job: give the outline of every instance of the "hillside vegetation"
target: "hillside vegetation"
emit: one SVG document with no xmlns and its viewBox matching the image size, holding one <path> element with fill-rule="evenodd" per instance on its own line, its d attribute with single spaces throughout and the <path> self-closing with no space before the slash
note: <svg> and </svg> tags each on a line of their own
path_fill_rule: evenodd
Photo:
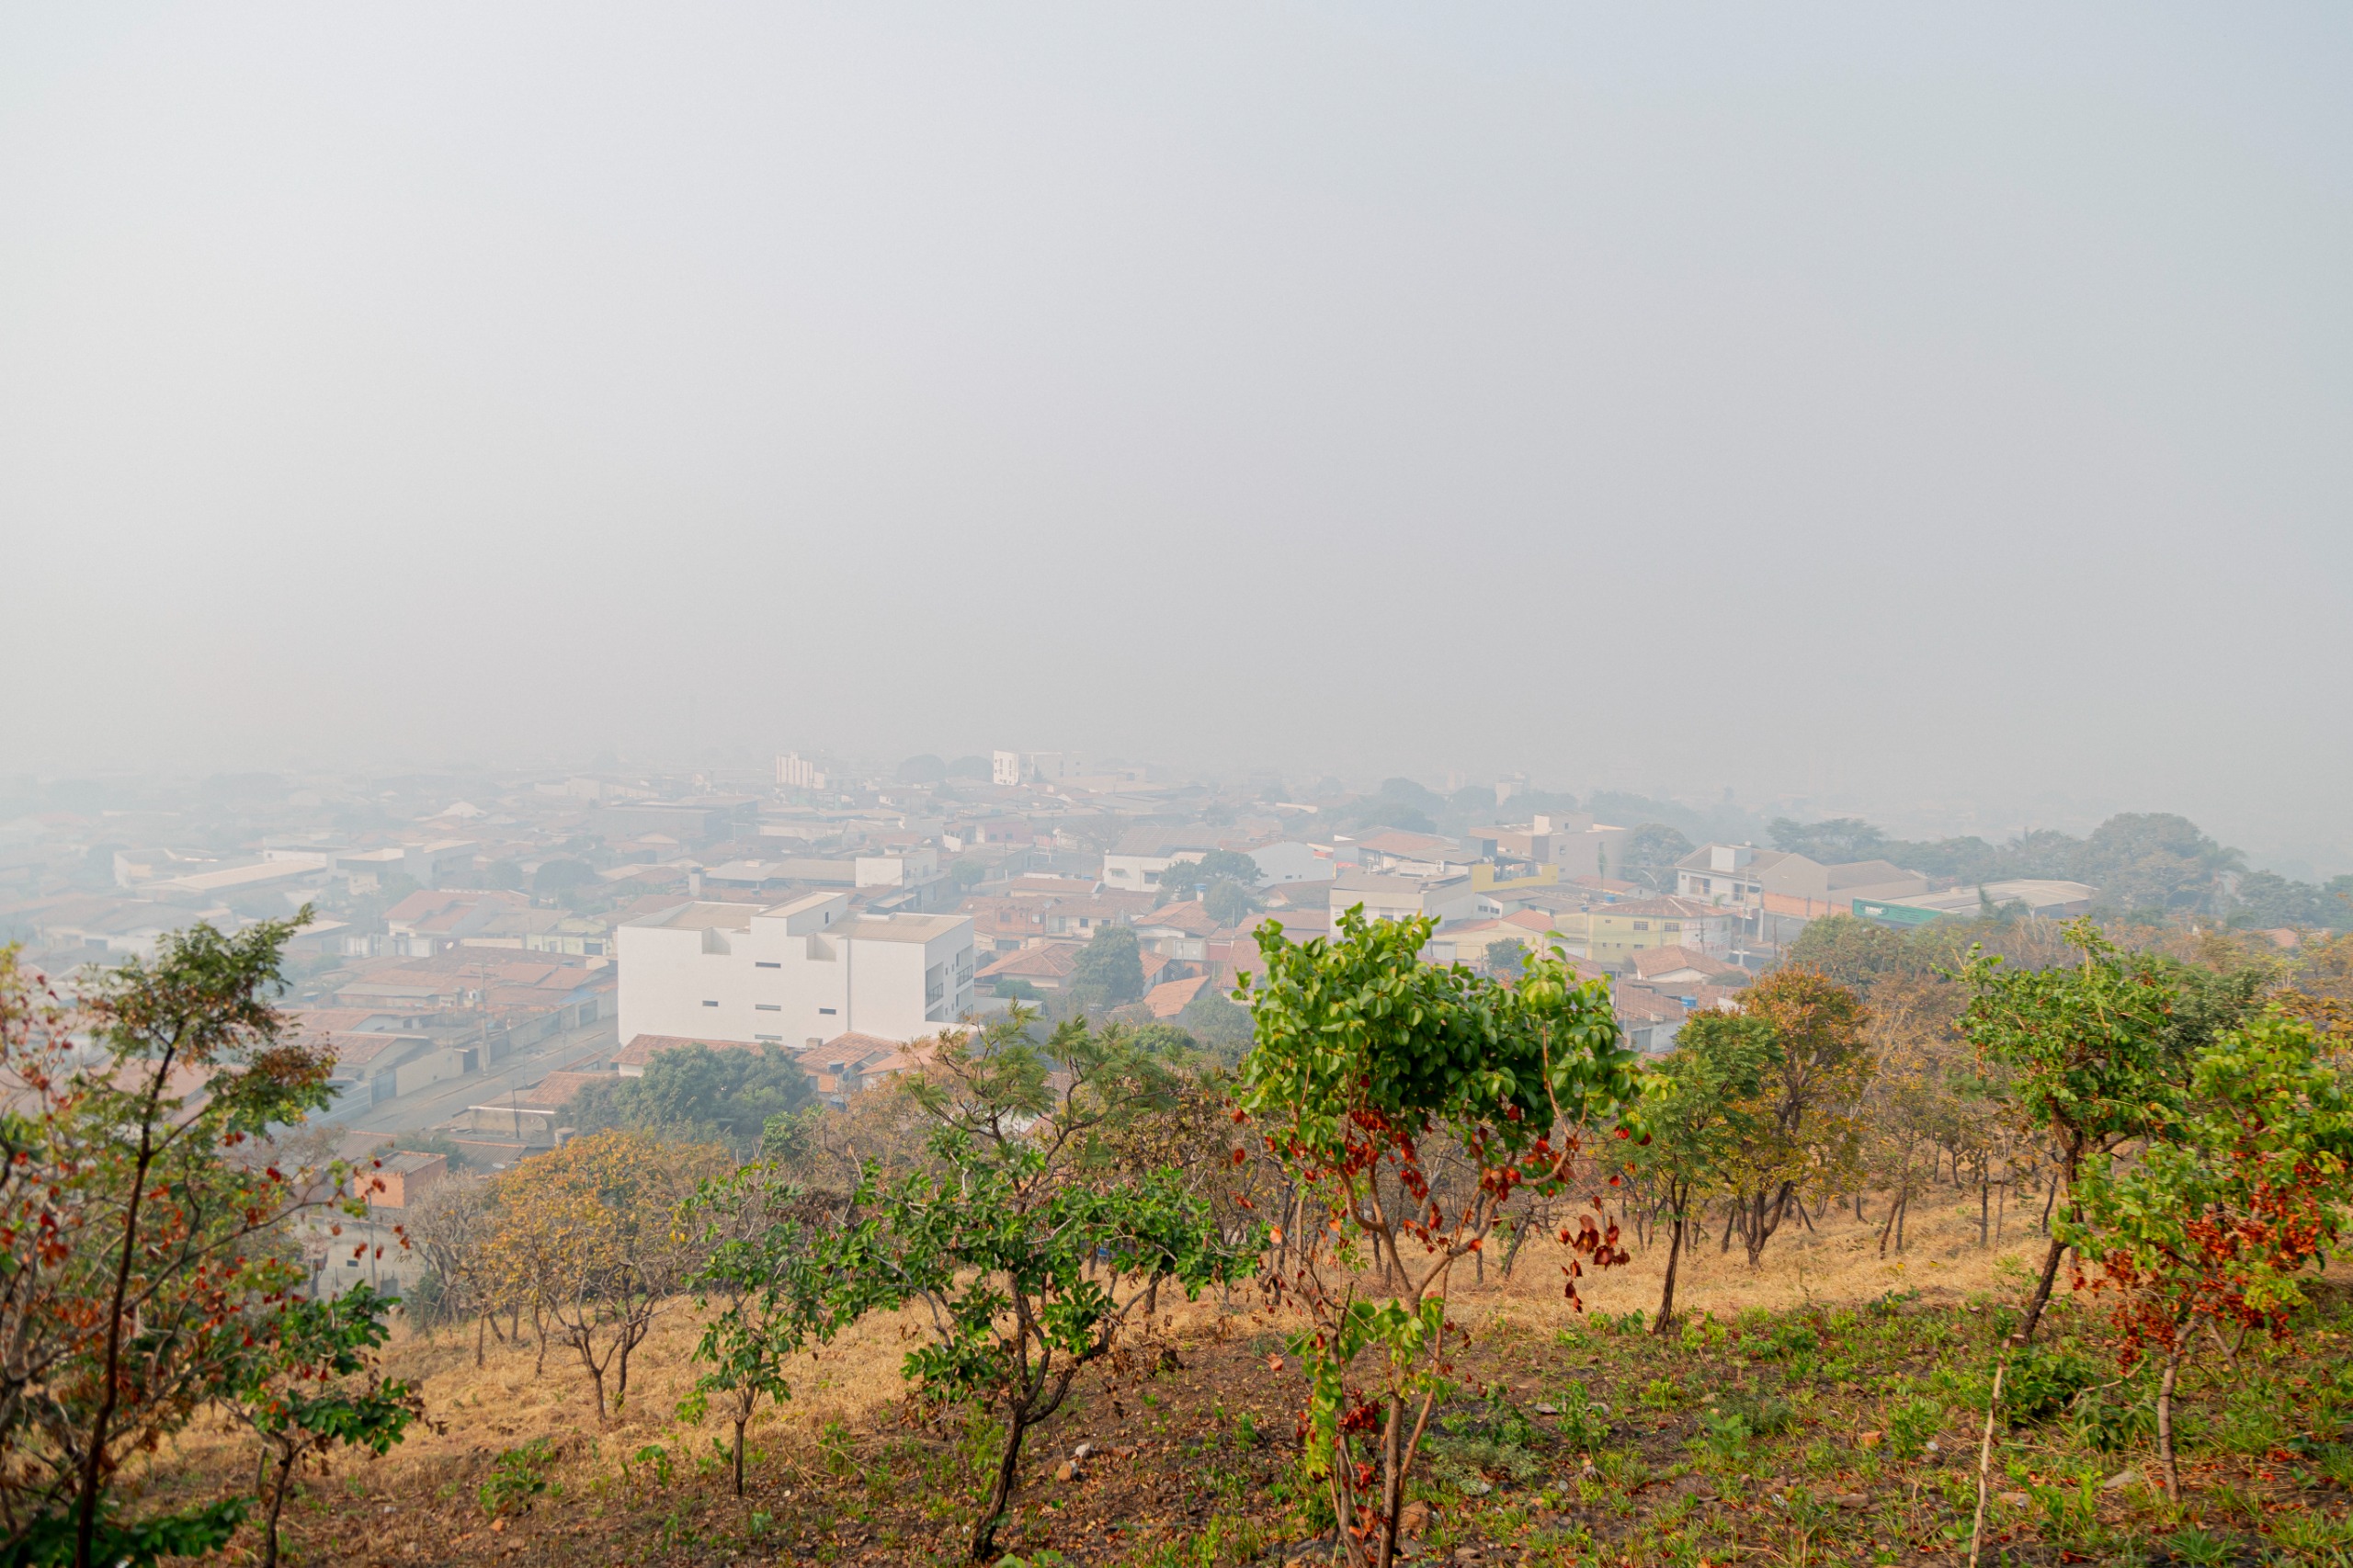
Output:
<svg viewBox="0 0 2353 1568">
<path fill-rule="evenodd" d="M 2336 1257 L 2353 1185 L 2343 941 L 2293 958 L 2193 934 L 2123 944 L 2094 926 L 1988 921 L 1979 946 L 1824 920 L 1793 960 L 1686 1024 L 1671 1054 L 1636 1058 L 1600 984 L 1543 953 L 1501 975 L 1421 960 L 1428 925 L 1347 917 L 1329 941 L 1261 933 L 1249 1051 L 1233 1067 L 1162 1033 L 1015 1011 L 926 1044 L 918 1069 L 826 1110 L 783 1081 L 756 1130 L 658 1077 L 608 1124 L 494 1174 L 443 1180 L 401 1211 L 425 1277 L 408 1302 L 312 1293 L 380 1186 L 369 1171 L 305 1158 L 331 1062 L 274 1011 L 283 926 L 187 934 L 66 998 L 0 962 L 0 1045 L 11 1084 L 0 1173 L 0 1517 L 12 1563 L 833 1562 L 1188 1564 L 1279 1562 L 2353 1562 L 2353 1297 Z"/>
</svg>

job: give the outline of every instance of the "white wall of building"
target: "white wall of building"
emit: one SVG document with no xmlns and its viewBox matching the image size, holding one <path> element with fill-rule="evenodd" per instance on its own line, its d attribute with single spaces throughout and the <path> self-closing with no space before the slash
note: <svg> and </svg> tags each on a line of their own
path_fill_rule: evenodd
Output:
<svg viewBox="0 0 2353 1568">
<path fill-rule="evenodd" d="M 814 893 L 776 907 L 695 903 L 621 926 L 616 933 L 620 979 L 620 1040 L 648 1034 L 747 1041 L 776 1041 L 794 1050 L 851 1030 L 904 1041 L 925 1038 L 973 1010 L 974 938 L 970 917 L 936 915 L 856 915 L 845 893 Z"/>
</svg>

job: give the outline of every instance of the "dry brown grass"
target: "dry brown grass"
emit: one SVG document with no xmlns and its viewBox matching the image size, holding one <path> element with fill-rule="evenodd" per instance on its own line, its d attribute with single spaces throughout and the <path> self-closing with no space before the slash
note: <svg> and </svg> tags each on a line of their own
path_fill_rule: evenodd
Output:
<svg viewBox="0 0 2353 1568">
<path fill-rule="evenodd" d="M 691 1357 L 701 1316 L 683 1300 L 664 1312 L 632 1361 L 630 1398 L 616 1418 L 599 1429 L 585 1376 L 569 1352 L 551 1344 L 540 1372 L 532 1344 L 492 1345 L 484 1367 L 474 1367 L 472 1330 L 427 1335 L 399 1328 L 387 1355 L 390 1370 L 421 1381 L 438 1432 L 419 1431 L 385 1460 L 346 1460 L 289 1513 L 288 1536 L 297 1562 L 399 1563 L 470 1560 L 643 1557 L 659 1506 L 623 1462 L 649 1445 L 663 1444 L 682 1471 L 725 1430 L 716 1415 L 698 1429 L 680 1426 L 674 1414 L 697 1375 Z M 2040 1259 L 2041 1240 L 2028 1222 L 2010 1223 L 2000 1249 L 1979 1250 L 1973 1206 L 1949 1190 L 1915 1203 L 1904 1257 L 1877 1256 L 1877 1226 L 1833 1211 L 1816 1232 L 1785 1227 L 1753 1273 L 1738 1249 L 1720 1254 L 1714 1235 L 1685 1257 L 1677 1307 L 1725 1317 L 1751 1308 L 1779 1310 L 1863 1301 L 1893 1290 L 1920 1291 L 1923 1305 L 2018 1295 L 2016 1270 Z M 803 1359 L 790 1404 L 764 1408 L 751 1430 L 766 1494 L 822 1479 L 824 1441 L 870 1456 L 900 1433 L 906 1395 L 899 1360 L 922 1323 L 910 1312 L 870 1319 Z M 1563 1248 L 1532 1243 L 1508 1282 L 1491 1267 L 1483 1285 L 1463 1272 L 1451 1315 L 1467 1327 L 1548 1333 L 1576 1315 L 1561 1295 Z M 475 1497 L 495 1455 L 538 1438 L 550 1440 L 567 1504 L 538 1514 L 529 1532 L 494 1533 Z M 251 1443 L 218 1423 L 188 1432 L 159 1458 L 152 1481 L 159 1495 L 189 1496 L 251 1482 Z M 1290 1325 L 1251 1309 L 1256 1298 L 1237 1291 L 1231 1308 L 1213 1296 L 1172 1306 L 1154 1330 L 1180 1344 Z M 1626 1266 L 1579 1281 L 1590 1312 L 1654 1312 L 1664 1247 L 1651 1245 Z"/>
</svg>

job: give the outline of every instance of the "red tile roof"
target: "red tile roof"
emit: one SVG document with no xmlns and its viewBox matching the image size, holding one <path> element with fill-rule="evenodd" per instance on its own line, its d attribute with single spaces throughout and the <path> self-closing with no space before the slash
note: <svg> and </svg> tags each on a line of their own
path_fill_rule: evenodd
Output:
<svg viewBox="0 0 2353 1568">
<path fill-rule="evenodd" d="M 1155 986 L 1145 995 L 1144 1002 L 1155 1018 L 1167 1019 L 1180 1015 L 1210 983 L 1208 977 L 1201 976 L 1189 979 L 1174 981 Z"/>
</svg>

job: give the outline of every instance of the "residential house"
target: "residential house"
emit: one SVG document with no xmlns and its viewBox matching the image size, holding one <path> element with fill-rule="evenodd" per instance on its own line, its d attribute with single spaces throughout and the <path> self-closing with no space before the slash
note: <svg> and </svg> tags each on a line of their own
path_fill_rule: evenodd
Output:
<svg viewBox="0 0 2353 1568">
<path fill-rule="evenodd" d="M 1169 868 L 1180 861 L 1197 861 L 1218 846 L 1212 830 L 1198 827 L 1186 829 L 1134 828 L 1122 835 L 1104 856 L 1102 880 L 1107 888 L 1127 892 L 1147 892 L 1158 889 Z"/>
<path fill-rule="evenodd" d="M 1466 875 L 1480 857 L 1449 838 L 1391 828 L 1376 830 L 1363 835 L 1336 835 L 1334 846 L 1335 867 L 1354 867 L 1358 873 L 1429 878 Z"/>
<path fill-rule="evenodd" d="M 1475 917 L 1480 912 L 1479 900 L 1467 871 L 1447 875 L 1386 875 L 1345 869 L 1335 880 L 1328 896 L 1330 915 L 1336 926 L 1340 915 L 1360 904 L 1368 919 L 1399 920 L 1431 915 L 1440 920 Z"/>
<path fill-rule="evenodd" d="M 999 957 L 980 969 L 977 978 L 982 990 L 990 992 L 1000 980 L 1020 980 L 1041 992 L 1058 992 L 1068 988 L 1074 971 L 1082 943 L 1045 940 Z"/>
<path fill-rule="evenodd" d="M 1747 982 L 1747 972 L 1728 961 L 1710 956 L 1698 947 L 1682 945 L 1636 949 L 1627 955 L 1628 966 L 1635 979 L 1644 984 L 1663 988 L 1678 994 L 1698 985 L 1736 987 Z"/>
<path fill-rule="evenodd" d="M 1165 1021 L 1177 1017 L 1212 983 L 1205 974 L 1189 978 L 1171 981 L 1154 986 L 1145 995 L 1144 1004 L 1154 1018 Z"/>
</svg>

